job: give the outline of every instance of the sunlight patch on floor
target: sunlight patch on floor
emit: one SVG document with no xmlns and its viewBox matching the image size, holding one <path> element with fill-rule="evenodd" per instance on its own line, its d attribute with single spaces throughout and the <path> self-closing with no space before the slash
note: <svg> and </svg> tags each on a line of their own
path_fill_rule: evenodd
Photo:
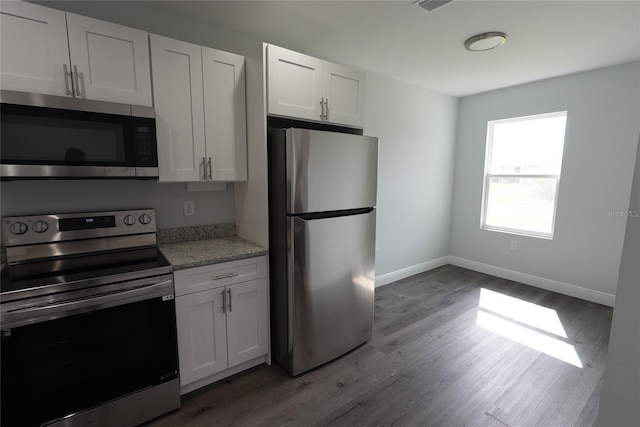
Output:
<svg viewBox="0 0 640 427">
<path fill-rule="evenodd" d="M 482 288 L 476 324 L 481 327 L 491 331 L 511 340 L 578 367 L 583 367 L 574 346 L 559 338 L 567 338 L 566 333 L 555 310 L 544 307 Z M 534 330 L 533 328 L 546 332 L 545 333 Z"/>
</svg>

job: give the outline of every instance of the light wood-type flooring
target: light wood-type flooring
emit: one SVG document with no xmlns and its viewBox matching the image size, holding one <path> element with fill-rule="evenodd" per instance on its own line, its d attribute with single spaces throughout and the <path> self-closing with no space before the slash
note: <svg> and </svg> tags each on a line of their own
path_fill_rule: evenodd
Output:
<svg viewBox="0 0 640 427">
<path fill-rule="evenodd" d="M 262 366 L 183 396 L 181 409 L 148 423 L 148 427 L 173 426 L 542 426 L 593 426 L 596 418 L 612 315 L 611 308 L 453 266 L 448 265 L 376 289 L 374 336 L 370 341 L 335 361 L 295 378 L 290 376 L 276 363 Z"/>
</svg>

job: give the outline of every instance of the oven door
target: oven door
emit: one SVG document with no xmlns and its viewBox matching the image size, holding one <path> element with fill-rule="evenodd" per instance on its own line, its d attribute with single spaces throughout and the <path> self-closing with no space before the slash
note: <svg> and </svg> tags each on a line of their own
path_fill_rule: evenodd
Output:
<svg viewBox="0 0 640 427">
<path fill-rule="evenodd" d="M 173 283 L 171 274 L 101 287 L 100 294 L 88 297 L 83 291 L 69 292 L 65 299 L 45 297 L 50 303 L 36 302 L 21 308 L 5 306 L 19 302 L 3 304 L 1 350 L 1 425 L 7 426 L 74 425 L 135 425 L 179 407 L 178 367 Z M 172 380 L 176 385 L 170 396 L 159 399 L 171 402 L 170 408 L 154 413 L 156 403 L 137 399 L 129 408 L 117 402 L 164 385 Z"/>
</svg>

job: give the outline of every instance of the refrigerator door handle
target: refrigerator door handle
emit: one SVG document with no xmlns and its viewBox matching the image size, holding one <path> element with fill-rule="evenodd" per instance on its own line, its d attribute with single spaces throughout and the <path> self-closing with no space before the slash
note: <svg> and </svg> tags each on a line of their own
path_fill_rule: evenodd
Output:
<svg viewBox="0 0 640 427">
<path fill-rule="evenodd" d="M 351 209 L 336 211 L 323 212 L 311 213 L 303 213 L 299 214 L 291 215 L 307 221 L 320 219 L 341 217 L 364 214 L 367 214 L 371 212 L 376 208 L 372 207 L 367 207 L 365 208 L 361 208 Z"/>
</svg>

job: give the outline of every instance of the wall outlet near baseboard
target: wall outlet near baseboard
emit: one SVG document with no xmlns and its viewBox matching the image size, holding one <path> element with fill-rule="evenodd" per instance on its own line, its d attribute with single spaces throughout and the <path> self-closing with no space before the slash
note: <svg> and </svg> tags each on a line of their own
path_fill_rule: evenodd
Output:
<svg viewBox="0 0 640 427">
<path fill-rule="evenodd" d="M 195 213 L 195 208 L 194 201 L 183 201 L 183 208 L 184 216 L 193 216 Z"/>
</svg>

